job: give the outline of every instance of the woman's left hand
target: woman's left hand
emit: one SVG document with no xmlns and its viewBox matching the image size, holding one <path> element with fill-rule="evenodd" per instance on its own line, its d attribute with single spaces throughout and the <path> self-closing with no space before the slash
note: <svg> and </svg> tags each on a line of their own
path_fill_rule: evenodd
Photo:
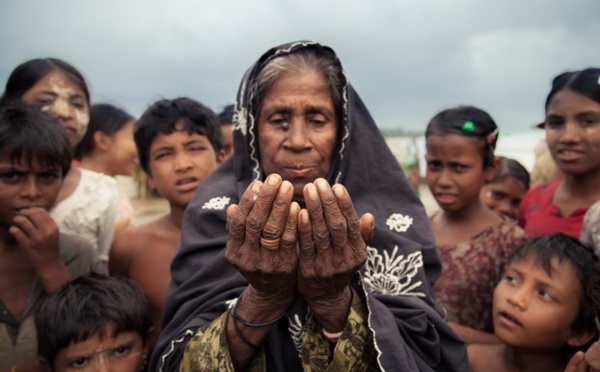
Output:
<svg viewBox="0 0 600 372">
<path fill-rule="evenodd" d="M 298 290 L 308 303 L 320 324 L 329 332 L 338 332 L 342 330 L 346 322 L 351 302 L 350 281 L 366 261 L 367 256 L 366 243 L 373 237 L 374 217 L 370 214 L 364 214 L 359 220 L 350 197 L 345 188 L 338 184 L 331 188 L 325 179 L 318 179 L 313 183 L 307 184 L 304 188 L 304 196 L 306 208 L 301 211 L 298 219 L 299 247 Z"/>
</svg>

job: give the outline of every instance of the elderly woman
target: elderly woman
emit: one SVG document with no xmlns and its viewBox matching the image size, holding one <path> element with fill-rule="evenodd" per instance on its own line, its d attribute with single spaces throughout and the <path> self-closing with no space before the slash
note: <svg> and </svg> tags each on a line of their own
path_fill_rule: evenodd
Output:
<svg viewBox="0 0 600 372">
<path fill-rule="evenodd" d="M 172 281 L 167 297 L 164 326 L 151 366 L 153 371 L 232 370 L 236 369 L 289 371 L 306 370 L 338 370 L 467 371 L 465 347 L 444 322 L 442 313 L 431 296 L 431 285 L 441 270 L 425 213 L 363 103 L 347 81 L 339 61 L 331 49 L 311 42 L 298 42 L 271 49 L 246 73 L 237 96 L 234 134 L 234 155 L 204 183 L 187 209 L 183 223 L 181 245 L 172 265 Z"/>
</svg>

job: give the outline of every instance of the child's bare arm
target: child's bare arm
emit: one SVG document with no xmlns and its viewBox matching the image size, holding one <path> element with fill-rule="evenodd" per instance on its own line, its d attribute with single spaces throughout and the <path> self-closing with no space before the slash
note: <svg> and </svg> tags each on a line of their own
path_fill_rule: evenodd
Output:
<svg viewBox="0 0 600 372">
<path fill-rule="evenodd" d="M 35 207 L 22 210 L 13 220 L 14 225 L 9 230 L 23 252 L 28 262 L 34 270 L 38 277 L 45 291 L 53 291 L 70 280 L 70 275 L 65 264 L 62 260 L 59 244 L 59 229 L 47 210 Z"/>
</svg>

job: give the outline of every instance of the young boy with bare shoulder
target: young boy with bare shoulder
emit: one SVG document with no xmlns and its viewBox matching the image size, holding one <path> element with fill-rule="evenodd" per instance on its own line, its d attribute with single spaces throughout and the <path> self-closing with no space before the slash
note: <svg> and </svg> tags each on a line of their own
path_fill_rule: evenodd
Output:
<svg viewBox="0 0 600 372">
<path fill-rule="evenodd" d="M 121 275 L 131 278 L 141 286 L 149 302 L 154 328 L 153 336 L 150 342 L 151 349 L 159 333 L 167 288 L 171 279 L 170 264 L 180 239 L 182 218 L 187 205 L 192 199 L 197 189 L 212 172 L 223 161 L 222 138 L 218 118 L 211 110 L 200 103 L 191 99 L 182 97 L 171 100 L 160 100 L 151 105 L 143 114 L 136 124 L 134 135 L 141 166 L 147 175 L 149 184 L 168 200 L 170 207 L 170 212 L 162 218 L 144 225 L 124 231 L 115 238 L 110 254 L 109 269 L 111 275 Z"/>
</svg>

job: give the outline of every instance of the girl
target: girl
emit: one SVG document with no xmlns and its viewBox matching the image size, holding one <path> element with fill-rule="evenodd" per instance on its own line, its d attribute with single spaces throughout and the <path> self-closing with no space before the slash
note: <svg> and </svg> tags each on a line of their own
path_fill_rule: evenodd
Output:
<svg viewBox="0 0 600 372">
<path fill-rule="evenodd" d="M 523 227 L 528 235 L 537 236 L 560 232 L 576 237 L 580 236 L 584 216 L 587 208 L 600 198 L 600 130 L 600 68 L 589 68 L 584 70 L 564 73 L 555 78 L 545 104 L 546 114 L 544 125 L 548 146 L 553 159 L 564 176 L 562 180 L 547 182 L 528 191 L 520 207 L 519 225 Z"/>
<path fill-rule="evenodd" d="M 434 288 L 436 297 L 447 313 L 447 318 L 467 343 L 493 341 L 495 337 L 484 332 L 492 333 L 492 321 L 491 314 L 493 289 L 503 272 L 507 257 L 524 238 L 524 232 L 513 224 L 504 220 L 482 203 L 479 196 L 484 183 L 491 180 L 496 172 L 499 163 L 494 157 L 494 150 L 497 139 L 498 129 L 493 119 L 485 112 L 472 106 L 462 106 L 440 112 L 430 122 L 426 130 L 426 161 L 427 165 L 426 180 L 433 196 L 441 208 L 430 220 L 442 264 L 442 273 Z"/>
<path fill-rule="evenodd" d="M 81 141 L 87 129 L 89 121 L 89 90 L 81 73 L 71 65 L 61 60 L 53 58 L 29 60 L 16 67 L 8 79 L 2 101 L 7 102 L 20 100 L 26 103 L 39 107 L 40 110 L 49 112 L 58 118 L 66 131 L 70 143 L 73 149 Z M 77 167 L 71 167 L 65 178 L 56 202 L 51 212 L 62 233 L 79 236 L 87 240 L 98 250 L 99 256 L 104 261 L 108 260 L 108 252 L 112 241 L 118 194 L 115 181 L 109 177 Z"/>
<path fill-rule="evenodd" d="M 76 149 L 76 157 L 81 163 L 81 167 L 93 171 L 111 176 L 121 175 L 126 176 L 133 176 L 138 163 L 136 146 L 133 140 L 133 134 L 135 119 L 124 110 L 108 104 L 95 104 L 90 109 L 90 122 L 86 133 Z M 135 211 L 126 195 L 120 192 L 115 227 L 115 235 L 130 226 L 134 225 Z"/>
<path fill-rule="evenodd" d="M 516 160 L 503 157 L 498 157 L 498 169 L 492 180 L 488 182 L 482 187 L 480 195 L 481 201 L 489 208 L 502 217 L 512 221 L 516 221 L 518 214 L 520 203 L 524 195 L 529 188 L 530 180 L 529 172 Z"/>
</svg>

